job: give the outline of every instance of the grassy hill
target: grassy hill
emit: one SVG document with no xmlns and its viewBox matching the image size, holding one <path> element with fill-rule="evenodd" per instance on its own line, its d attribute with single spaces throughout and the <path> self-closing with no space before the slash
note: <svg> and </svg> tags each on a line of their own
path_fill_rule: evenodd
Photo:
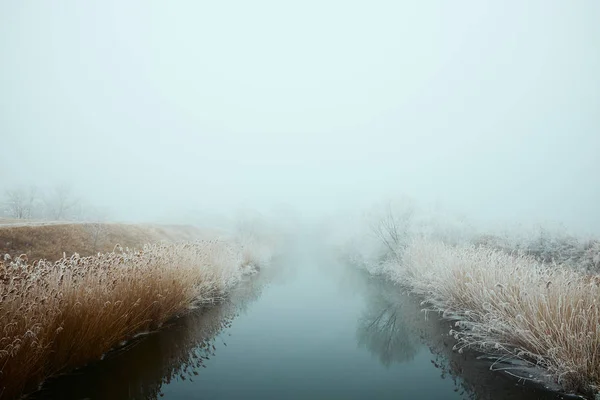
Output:
<svg viewBox="0 0 600 400">
<path fill-rule="evenodd" d="M 117 244 L 123 247 L 139 248 L 147 243 L 191 241 L 208 236 L 209 233 L 188 225 L 164 225 L 105 223 L 43 223 L 17 224 L 12 221 L 0 221 L 0 255 L 8 254 L 13 257 L 23 254 L 27 255 L 30 262 L 39 259 L 46 259 L 52 261 L 60 259 L 64 253 L 68 256 L 77 253 L 83 256 L 112 251 Z"/>
</svg>

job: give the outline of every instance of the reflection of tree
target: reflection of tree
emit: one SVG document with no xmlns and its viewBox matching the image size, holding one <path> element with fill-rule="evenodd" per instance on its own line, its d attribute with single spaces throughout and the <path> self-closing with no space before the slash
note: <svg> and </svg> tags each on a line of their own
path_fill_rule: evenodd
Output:
<svg viewBox="0 0 600 400">
<path fill-rule="evenodd" d="M 225 343 L 221 335 L 222 331 L 231 326 L 232 320 L 260 295 L 264 282 L 258 277 L 240 285 L 235 289 L 230 299 L 220 304 L 204 307 L 176 320 L 162 330 L 132 342 L 120 350 L 109 354 L 103 361 L 92 364 L 72 374 L 60 377 L 52 381 L 32 397 L 41 399 L 50 398 L 73 399 L 89 398 L 96 399 L 160 399 L 162 386 L 174 380 L 192 380 L 201 373 L 206 361 L 216 355 L 217 343 Z"/>
<path fill-rule="evenodd" d="M 432 313 L 426 318 L 418 298 L 403 294 L 402 289 L 379 279 L 366 278 L 367 307 L 358 324 L 357 334 L 359 345 L 366 347 L 370 352 L 378 356 L 383 365 L 388 366 L 395 362 L 405 362 L 413 360 L 420 345 L 426 345 L 431 353 L 431 364 L 440 370 L 442 379 L 447 378 L 452 379 L 459 395 L 465 398 L 497 400 L 501 399 L 524 400 L 533 398 L 543 400 L 563 398 L 558 394 L 543 388 L 542 385 L 533 385 L 531 379 L 543 378 L 533 370 L 520 368 L 517 364 L 501 363 L 472 350 L 468 350 L 460 353 L 452 348 L 457 342 L 448 332 L 454 327 L 452 322 L 444 319 L 436 313 Z M 557 387 L 551 382 L 543 380 L 544 386 Z M 514 375 L 522 377 L 520 385 Z"/>
<path fill-rule="evenodd" d="M 412 360 L 415 356 L 418 350 L 419 343 L 418 339 L 410 329 L 402 310 L 402 298 L 392 299 L 384 295 L 383 291 L 377 290 L 367 298 L 368 303 L 367 308 L 358 322 L 357 337 L 359 346 L 363 346 L 370 352 L 378 357 L 381 363 L 388 367 L 395 362 L 401 363 Z"/>
</svg>

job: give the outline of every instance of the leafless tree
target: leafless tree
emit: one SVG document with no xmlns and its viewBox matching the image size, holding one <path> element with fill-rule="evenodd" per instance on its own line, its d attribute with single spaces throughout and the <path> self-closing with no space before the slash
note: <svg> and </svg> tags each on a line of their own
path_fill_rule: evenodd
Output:
<svg viewBox="0 0 600 400">
<path fill-rule="evenodd" d="M 46 199 L 46 204 L 50 218 L 57 220 L 67 219 L 71 213 L 79 203 L 78 199 L 74 197 L 70 186 L 66 185 L 60 185 L 55 188 L 50 197 Z"/>
<path fill-rule="evenodd" d="M 10 189 L 5 191 L 5 201 L 7 214 L 11 217 L 18 219 L 30 219 L 33 215 L 36 202 L 38 198 L 37 195 L 37 189 L 35 186 L 31 186 L 28 190 L 21 188 Z"/>
<path fill-rule="evenodd" d="M 371 221 L 371 231 L 374 236 L 383 243 L 387 250 L 389 250 L 390 254 L 398 256 L 407 244 L 414 211 L 412 206 L 406 206 L 399 210 L 394 210 L 392 204 L 388 203 L 385 210 Z"/>
</svg>

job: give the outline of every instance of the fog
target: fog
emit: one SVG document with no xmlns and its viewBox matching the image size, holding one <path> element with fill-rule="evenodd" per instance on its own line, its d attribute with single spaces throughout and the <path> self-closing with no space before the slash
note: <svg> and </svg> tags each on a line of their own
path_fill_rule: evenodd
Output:
<svg viewBox="0 0 600 400">
<path fill-rule="evenodd" d="M 573 228 L 598 231 L 600 224 L 600 74 L 600 4 L 596 1 L 515 1 L 415 2 L 280 1 L 222 2 L 177 1 L 29 2 L 0 1 L 0 190 L 30 184 L 46 187 L 68 184 L 91 204 L 108 209 L 115 218 L 126 220 L 184 219 L 197 214 L 211 215 L 246 208 L 265 210 L 283 208 L 297 210 L 303 218 L 364 207 L 383 198 L 406 194 L 424 202 L 435 202 L 475 218 L 511 220 L 537 219 L 561 221 Z"/>
</svg>

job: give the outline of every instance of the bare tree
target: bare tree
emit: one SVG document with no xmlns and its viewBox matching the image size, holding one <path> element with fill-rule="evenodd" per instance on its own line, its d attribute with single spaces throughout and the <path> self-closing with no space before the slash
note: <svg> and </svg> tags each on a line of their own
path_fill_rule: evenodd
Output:
<svg viewBox="0 0 600 400">
<path fill-rule="evenodd" d="M 31 186 L 28 191 L 21 188 L 10 189 L 5 191 L 6 205 L 6 211 L 9 216 L 19 219 L 28 219 L 32 217 L 37 199 L 37 189 L 35 186 Z"/>
<path fill-rule="evenodd" d="M 46 204 L 50 217 L 55 220 L 60 220 L 69 218 L 70 213 L 75 209 L 79 202 L 79 201 L 72 193 L 71 187 L 67 185 L 60 185 L 55 188 L 51 196 L 46 199 Z"/>
<path fill-rule="evenodd" d="M 374 236 L 382 242 L 391 255 L 400 256 L 409 239 L 410 230 L 414 213 L 412 206 L 405 206 L 400 210 L 395 211 L 390 202 L 384 212 L 374 219 L 371 225 L 371 231 Z"/>
<path fill-rule="evenodd" d="M 6 206 L 6 212 L 10 217 L 20 219 L 26 219 L 25 201 L 26 197 L 24 192 L 22 190 L 14 189 L 12 190 L 6 190 L 5 194 L 6 200 L 5 202 Z"/>
<path fill-rule="evenodd" d="M 33 185 L 29 187 L 29 189 L 27 195 L 26 208 L 27 206 L 27 218 L 33 218 L 36 205 L 37 204 L 39 199 L 38 195 L 38 191 L 36 186 Z"/>
</svg>

